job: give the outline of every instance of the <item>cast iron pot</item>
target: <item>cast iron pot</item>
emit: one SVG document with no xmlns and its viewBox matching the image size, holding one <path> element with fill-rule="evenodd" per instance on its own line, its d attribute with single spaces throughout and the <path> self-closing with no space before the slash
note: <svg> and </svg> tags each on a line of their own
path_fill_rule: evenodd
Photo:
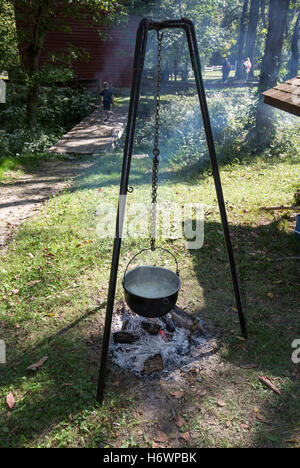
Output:
<svg viewBox="0 0 300 468">
<path fill-rule="evenodd" d="M 145 318 L 154 318 L 161 317 L 167 314 L 176 304 L 181 283 L 179 275 L 178 265 L 176 259 L 171 252 L 167 251 L 175 258 L 177 269 L 176 273 L 168 269 L 155 266 L 139 266 L 127 272 L 128 267 L 131 262 L 138 254 L 130 261 L 126 269 L 122 283 L 124 288 L 125 300 L 128 306 L 132 311 Z"/>
</svg>

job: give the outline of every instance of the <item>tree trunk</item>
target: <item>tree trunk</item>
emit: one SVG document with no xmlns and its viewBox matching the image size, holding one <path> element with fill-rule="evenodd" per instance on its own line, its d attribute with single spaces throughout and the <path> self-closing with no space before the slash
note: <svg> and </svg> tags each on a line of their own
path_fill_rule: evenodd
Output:
<svg viewBox="0 0 300 468">
<path fill-rule="evenodd" d="M 235 78 L 238 80 L 242 79 L 242 65 L 245 42 L 246 32 L 246 25 L 248 6 L 249 0 L 244 0 L 241 19 L 240 27 L 240 31 L 238 43 L 237 61 Z"/>
<path fill-rule="evenodd" d="M 297 76 L 298 72 L 299 59 L 299 55 L 298 42 L 299 38 L 300 20 L 300 9 L 299 11 L 296 22 L 294 28 L 292 40 L 291 45 L 291 56 L 288 67 L 288 78 L 293 78 L 293 77 Z"/>
<path fill-rule="evenodd" d="M 46 34 L 50 26 L 51 13 L 53 6 L 53 0 L 45 0 L 33 3 L 22 0 L 14 1 L 16 19 L 18 19 L 20 24 L 25 24 L 29 21 L 32 26 L 33 27 L 28 29 L 28 35 L 23 39 L 24 43 L 29 44 L 26 51 L 26 58 L 24 61 L 24 68 L 28 75 L 27 92 L 27 104 L 26 115 L 28 124 L 32 127 L 36 126 L 37 120 L 39 86 L 38 73 L 40 69 L 39 61 L 43 47 Z"/>
<path fill-rule="evenodd" d="M 265 0 L 260 0 L 260 10 L 261 20 L 264 28 L 268 27 L 267 26 L 266 11 L 266 9 Z"/>
<path fill-rule="evenodd" d="M 28 71 L 29 80 L 27 86 L 27 103 L 26 114 L 28 123 L 31 128 L 35 127 L 37 123 L 38 104 L 39 94 L 39 85 L 37 81 L 36 76 L 39 70 L 39 62 L 44 38 L 40 37 L 39 42 L 40 46 L 32 45 L 27 49 Z"/>
<path fill-rule="evenodd" d="M 262 92 L 270 88 L 274 87 L 277 83 L 281 65 L 281 56 L 287 17 L 290 0 L 270 0 L 268 27 L 264 56 L 262 61 L 259 85 L 259 91 L 260 95 L 256 113 L 256 133 L 255 137 L 258 144 L 268 145 L 271 141 L 274 128 L 273 125 L 273 107 L 264 104 L 263 99 Z"/>
<path fill-rule="evenodd" d="M 260 0 L 251 0 L 251 1 L 248 30 L 247 34 L 246 47 L 246 56 L 249 57 L 252 64 L 252 67 L 249 74 L 249 77 L 253 78 L 254 76 L 255 44 L 256 44 L 257 28 L 259 16 L 259 10 Z"/>
</svg>

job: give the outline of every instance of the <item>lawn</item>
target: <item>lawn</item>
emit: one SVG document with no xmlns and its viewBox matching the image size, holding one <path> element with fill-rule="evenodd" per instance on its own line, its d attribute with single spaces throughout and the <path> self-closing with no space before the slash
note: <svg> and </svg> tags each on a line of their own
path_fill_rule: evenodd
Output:
<svg viewBox="0 0 300 468">
<path fill-rule="evenodd" d="M 205 80 L 213 80 L 222 79 L 222 71 L 204 71 L 203 74 Z M 229 79 L 230 78 L 234 79 L 235 75 L 235 71 L 233 70 L 231 70 L 229 75 Z M 254 72 L 254 76 L 257 81 L 259 77 L 259 70 L 255 70 Z"/>
<path fill-rule="evenodd" d="M 45 203 L 40 213 L 23 224 L 1 258 L 0 270 L 0 338 L 5 340 L 7 348 L 7 365 L 0 365 L 0 447 L 300 447 L 299 402 L 299 366 L 292 362 L 292 342 L 299 337 L 299 273 L 300 243 L 294 235 L 295 220 L 293 211 L 264 211 L 259 208 L 266 205 L 291 205 L 294 194 L 299 186 L 300 161 L 296 157 L 250 157 L 221 165 L 221 175 L 248 326 L 249 338 L 246 342 L 241 337 L 221 228 L 213 180 L 207 167 L 181 169 L 162 160 L 159 169 L 159 199 L 180 204 L 198 202 L 205 205 L 205 243 L 200 250 L 186 250 L 184 239 L 161 240 L 160 245 L 170 248 L 176 255 L 180 266 L 182 286 L 178 303 L 203 320 L 208 331 L 216 340 L 216 364 L 197 373 L 188 373 L 180 384 L 160 380 L 140 380 L 110 364 L 103 407 L 95 401 L 96 385 L 104 321 L 112 246 L 112 239 L 98 239 L 96 229 L 100 220 L 97 210 L 104 203 L 117 204 L 122 159 L 119 148 L 113 153 L 92 159 L 90 167 L 72 181 L 71 187 Z M 128 197 L 128 204 L 150 201 L 151 159 L 133 159 L 129 184 L 135 189 Z M 126 238 L 122 245 L 116 305 L 123 300 L 120 280 L 128 259 L 150 241 L 145 239 Z M 264 374 L 280 390 L 280 396 L 258 379 Z M 36 372 L 25 368 L 47 356 L 44 363 Z M 8 409 L 6 398 L 11 391 L 15 399 L 14 409 Z"/>
</svg>

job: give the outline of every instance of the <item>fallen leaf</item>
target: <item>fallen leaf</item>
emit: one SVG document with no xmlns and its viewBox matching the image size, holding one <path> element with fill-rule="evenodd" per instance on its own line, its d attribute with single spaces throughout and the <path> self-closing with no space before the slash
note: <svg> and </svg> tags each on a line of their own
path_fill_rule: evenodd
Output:
<svg viewBox="0 0 300 468">
<path fill-rule="evenodd" d="M 37 362 L 32 364 L 25 369 L 27 370 L 31 370 L 35 371 L 37 370 L 47 361 L 48 357 L 46 356 L 42 358 Z"/>
<path fill-rule="evenodd" d="M 161 448 L 160 445 L 153 441 L 152 444 L 152 448 Z"/>
<path fill-rule="evenodd" d="M 294 438 L 293 438 L 286 440 L 286 443 L 298 443 L 298 440 Z"/>
<path fill-rule="evenodd" d="M 280 395 L 281 394 L 280 390 L 276 387 L 268 377 L 264 376 L 259 376 L 259 380 L 266 385 L 276 393 Z"/>
<path fill-rule="evenodd" d="M 257 365 L 253 364 L 248 363 L 250 364 L 244 363 L 246 364 L 240 364 L 239 367 L 245 369 L 252 369 L 257 367 Z"/>
<path fill-rule="evenodd" d="M 225 407 L 226 405 L 226 403 L 224 401 L 220 400 L 218 400 L 217 403 L 218 406 L 221 407 Z"/>
<path fill-rule="evenodd" d="M 271 422 L 271 421 L 264 418 L 264 416 L 259 413 L 256 414 L 256 419 L 260 422 L 268 424 L 272 423 Z"/>
<path fill-rule="evenodd" d="M 187 442 L 190 440 L 190 436 L 189 432 L 186 432 L 180 435 L 181 440 L 182 439 Z"/>
<path fill-rule="evenodd" d="M 205 396 L 206 394 L 207 396 L 207 391 L 203 389 L 202 389 L 198 391 L 197 390 L 196 397 L 196 398 L 200 398 Z"/>
<path fill-rule="evenodd" d="M 55 254 L 53 254 L 50 252 L 47 253 L 43 255 L 45 258 L 50 257 L 55 257 Z M 44 249 L 44 251 L 47 251 L 47 249 Z"/>
<path fill-rule="evenodd" d="M 156 442 L 168 442 L 168 437 L 165 433 L 161 431 L 157 431 L 157 433 L 155 439 Z"/>
<path fill-rule="evenodd" d="M 41 282 L 41 280 L 33 280 L 26 283 L 27 286 L 28 284 L 28 286 L 36 284 Z"/>
<path fill-rule="evenodd" d="M 179 399 L 183 397 L 184 393 L 183 391 L 173 391 L 175 392 L 171 392 L 170 395 L 177 399 Z"/>
<path fill-rule="evenodd" d="M 32 260 L 34 257 L 35 256 L 31 253 L 29 253 L 29 256 Z"/>
<path fill-rule="evenodd" d="M 246 338 L 239 336 L 237 336 L 235 337 L 241 341 L 246 341 Z"/>
<path fill-rule="evenodd" d="M 6 401 L 9 408 L 12 409 L 14 408 L 15 404 L 15 399 L 11 391 L 6 397 Z"/>
<path fill-rule="evenodd" d="M 15 295 L 19 293 L 19 289 L 14 289 L 10 292 Z"/>
<path fill-rule="evenodd" d="M 227 427 L 231 427 L 231 421 L 227 420 L 229 421 L 226 421 L 226 425 Z"/>
<path fill-rule="evenodd" d="M 176 426 L 180 428 L 186 424 L 186 422 L 184 418 L 183 419 L 182 415 L 178 414 L 175 419 L 175 422 Z"/>
<path fill-rule="evenodd" d="M 249 429 L 249 426 L 246 424 L 240 424 L 240 427 L 243 429 Z"/>
<path fill-rule="evenodd" d="M 259 409 L 256 407 L 255 406 L 253 410 L 254 412 L 255 413 L 259 413 Z"/>
</svg>

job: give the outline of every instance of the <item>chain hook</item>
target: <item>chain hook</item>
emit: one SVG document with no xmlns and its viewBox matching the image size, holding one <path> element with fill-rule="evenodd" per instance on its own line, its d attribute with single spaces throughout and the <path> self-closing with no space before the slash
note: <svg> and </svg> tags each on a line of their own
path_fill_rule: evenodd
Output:
<svg viewBox="0 0 300 468">
<path fill-rule="evenodd" d="M 155 121 L 155 133 L 153 155 L 152 186 L 152 195 L 151 218 L 151 240 L 150 242 L 151 250 L 154 251 L 156 247 L 155 244 L 156 226 L 157 210 L 157 192 L 158 170 L 160 150 L 159 149 L 159 126 L 160 108 L 161 100 L 160 102 L 161 80 L 161 55 L 163 34 L 157 29 L 157 39 L 158 43 L 157 48 L 157 56 L 156 79 L 156 97 L 155 104 L 156 102 Z"/>
</svg>

